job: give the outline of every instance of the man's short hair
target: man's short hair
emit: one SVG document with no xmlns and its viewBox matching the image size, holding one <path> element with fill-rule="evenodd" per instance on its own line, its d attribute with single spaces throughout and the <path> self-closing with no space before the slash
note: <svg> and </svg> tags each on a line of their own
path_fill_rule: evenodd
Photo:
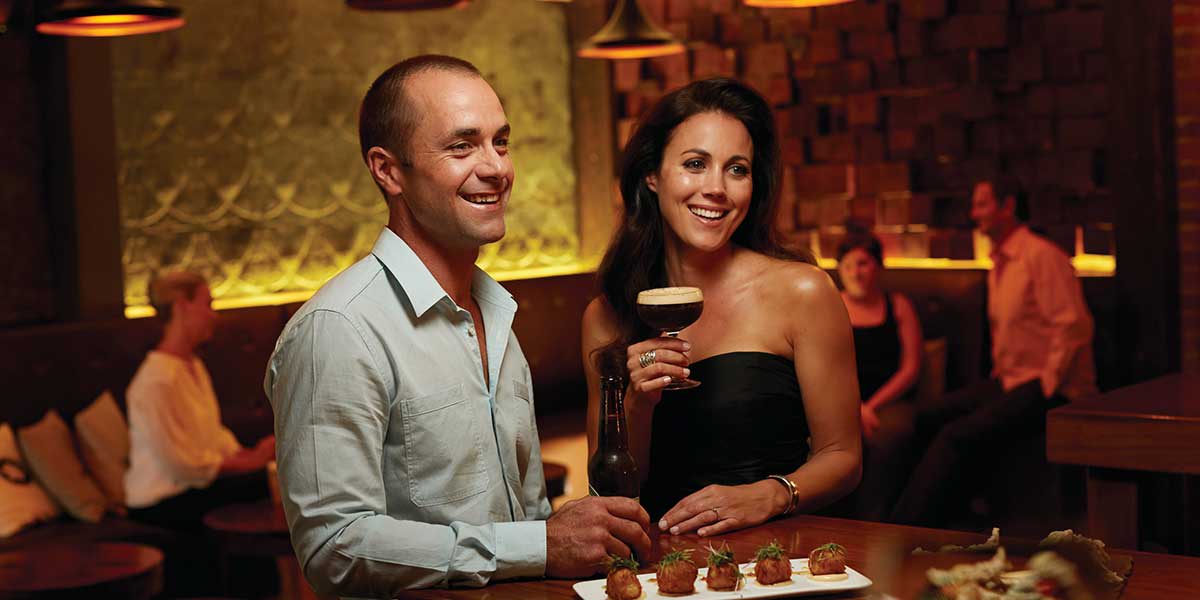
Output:
<svg viewBox="0 0 1200 600">
<path fill-rule="evenodd" d="M 1010 197 L 1014 198 L 1014 214 L 1019 222 L 1028 222 L 1030 217 L 1029 197 L 1027 191 L 1018 178 L 1011 175 L 1000 175 L 984 181 L 991 186 L 997 204 L 1003 204 L 1006 199 Z"/>
<path fill-rule="evenodd" d="M 369 149 L 376 146 L 389 150 L 405 165 L 410 163 L 408 144 L 419 115 L 414 114 L 412 103 L 404 88 L 406 81 L 414 75 L 426 71 L 437 70 L 463 73 L 482 77 L 480 71 L 470 62 L 450 56 L 430 54 L 412 57 L 398 63 L 387 69 L 373 82 L 362 101 L 359 114 L 359 134 L 362 157 L 366 161 Z"/>
<path fill-rule="evenodd" d="M 179 299 L 193 300 L 200 286 L 206 284 L 204 278 L 193 272 L 179 270 L 157 274 L 150 281 L 148 285 L 148 294 L 150 302 L 155 310 L 157 318 L 165 325 L 171 320 L 173 303 Z"/>
</svg>

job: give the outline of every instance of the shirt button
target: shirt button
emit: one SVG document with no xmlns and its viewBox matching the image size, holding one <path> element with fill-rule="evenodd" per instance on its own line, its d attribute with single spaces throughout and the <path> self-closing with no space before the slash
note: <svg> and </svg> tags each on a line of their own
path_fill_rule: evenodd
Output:
<svg viewBox="0 0 1200 600">
<path fill-rule="evenodd" d="M 467 335 L 470 337 L 475 337 L 475 329 L 471 328 L 467 330 Z"/>
</svg>

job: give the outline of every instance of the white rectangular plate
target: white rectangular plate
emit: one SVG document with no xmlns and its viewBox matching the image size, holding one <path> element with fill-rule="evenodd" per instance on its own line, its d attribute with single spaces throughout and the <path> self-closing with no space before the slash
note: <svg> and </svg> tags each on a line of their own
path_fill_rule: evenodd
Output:
<svg viewBox="0 0 1200 600">
<path fill-rule="evenodd" d="M 653 581 L 655 573 L 646 573 L 638 575 L 643 591 L 642 599 L 666 599 L 677 600 L 681 598 L 694 599 L 746 599 L 827 594 L 864 589 L 872 585 L 872 581 L 852 568 L 846 567 L 847 579 L 833 582 L 814 581 L 807 574 L 808 559 L 791 559 L 793 573 L 790 581 L 768 586 L 758 584 L 753 577 L 747 577 L 740 589 L 732 591 L 717 591 L 708 589 L 704 580 L 707 568 L 700 568 L 694 594 L 687 595 L 661 594 Z M 604 578 L 575 583 L 573 589 L 584 600 L 607 600 Z M 744 563 L 739 566 L 744 575 L 753 575 L 753 563 Z"/>
</svg>

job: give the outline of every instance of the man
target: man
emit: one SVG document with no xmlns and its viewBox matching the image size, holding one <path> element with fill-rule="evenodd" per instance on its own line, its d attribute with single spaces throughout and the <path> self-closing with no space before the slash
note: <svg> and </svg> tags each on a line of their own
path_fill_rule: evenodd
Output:
<svg viewBox="0 0 1200 600">
<path fill-rule="evenodd" d="M 980 468 L 976 461 L 987 450 L 1005 446 L 1012 440 L 1041 432 L 1048 408 L 1096 393 L 1092 349 L 1093 322 L 1069 258 L 1054 244 L 1030 231 L 1023 223 L 1028 214 L 1025 195 L 1015 180 L 1005 177 L 978 183 L 974 189 L 971 214 L 979 229 L 991 239 L 993 267 L 988 276 L 988 313 L 991 331 L 993 368 L 991 378 L 946 396 L 939 407 L 918 416 L 918 435 L 932 440 L 891 515 L 895 522 L 934 526 L 954 500 L 960 500 L 964 478 Z"/>
<path fill-rule="evenodd" d="M 568 504 L 550 517 L 533 408 L 530 370 L 510 326 L 517 307 L 510 294 L 474 265 L 481 245 L 499 240 L 505 232 L 504 213 L 515 173 L 508 152 L 509 125 L 498 97 L 472 64 L 446 56 L 419 56 L 392 66 L 374 82 L 362 103 L 359 122 L 361 151 L 373 178 L 389 204 L 389 220 L 371 254 L 329 281 L 288 323 L 270 360 L 265 386 L 275 411 L 280 481 L 293 544 L 309 581 L 320 594 L 391 598 L 404 588 L 457 585 L 478 586 L 503 577 L 590 576 L 606 554 L 649 551 L 648 516 L 633 499 L 587 498 Z"/>
</svg>

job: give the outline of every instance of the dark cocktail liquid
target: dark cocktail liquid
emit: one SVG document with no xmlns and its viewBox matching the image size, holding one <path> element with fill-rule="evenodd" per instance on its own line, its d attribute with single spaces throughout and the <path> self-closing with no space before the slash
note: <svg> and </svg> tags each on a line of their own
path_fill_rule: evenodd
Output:
<svg viewBox="0 0 1200 600">
<path fill-rule="evenodd" d="M 654 330 L 677 332 L 698 320 L 702 313 L 703 307 L 703 301 L 672 304 L 637 304 L 637 313 L 640 319 Z"/>
</svg>

